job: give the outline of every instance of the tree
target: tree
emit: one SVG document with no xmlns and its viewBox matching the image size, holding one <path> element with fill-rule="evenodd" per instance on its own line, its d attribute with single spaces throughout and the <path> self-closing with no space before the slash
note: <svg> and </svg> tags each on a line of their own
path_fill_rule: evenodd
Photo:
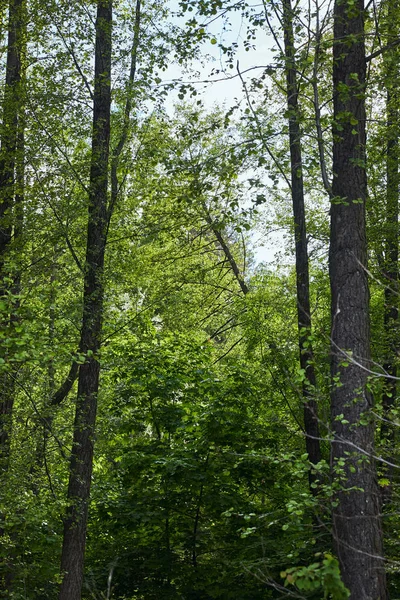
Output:
<svg viewBox="0 0 400 600">
<path fill-rule="evenodd" d="M 275 599 L 293 585 L 298 596 L 348 598 L 347 585 L 354 598 L 386 598 L 382 548 L 374 443 L 377 433 L 374 417 L 395 418 L 397 310 L 397 54 L 396 4 L 384 2 L 372 36 L 363 33 L 363 3 L 337 1 L 334 18 L 318 4 L 266 1 L 261 3 L 183 0 L 189 19 L 181 31 L 174 17 L 169 25 L 164 1 L 114 4 L 109 1 L 58 3 L 30 2 L 26 116 L 18 117 L 17 140 L 0 157 L 13 166 L 14 188 L 1 223 L 10 227 L 3 267 L 1 350 L 7 376 L 18 369 L 12 396 L 12 435 L 7 438 L 7 481 L 1 497 L 3 576 L 14 579 L 3 594 L 23 599 L 86 598 Z M 200 57 L 200 42 L 224 64 L 216 78 L 240 81 L 244 95 L 231 106 L 205 110 L 197 83 L 178 82 L 179 104 L 174 113 L 161 100 L 173 86 L 164 70 L 175 61 L 187 68 L 193 55 Z M 279 229 L 285 243 L 279 262 L 256 265 L 252 249 L 254 226 L 265 233 Z M 252 53 L 268 32 L 276 51 L 263 65 L 236 63 L 238 45 Z M 389 529 L 398 527 L 395 477 L 384 537 L 387 557 L 397 559 L 397 543 Z M 381 445 L 396 458 L 397 438 L 382 420 Z M 369 192 L 375 193 L 365 232 L 366 154 Z M 380 90 L 368 121 L 364 110 L 378 82 Z M 328 199 L 331 203 L 330 279 L 328 271 Z M 367 264 L 366 238 L 378 257 Z M 20 212 L 24 218 L 23 243 L 17 243 Z M 320 456 L 332 446 L 332 469 Z M 390 570 L 390 584 L 397 594 L 398 576 Z M 332 396 L 332 427 L 328 427 L 329 392 Z M 368 282 L 372 291 L 370 344 Z M 380 486 L 389 472 L 382 458 Z M 332 143 L 334 164 L 333 191 L 330 182 Z M 332 435 L 320 441 L 318 425 Z M 62 581 L 60 593 L 59 557 L 62 552 Z M 335 538 L 332 545 L 330 525 L 332 512 Z M 365 59 L 364 37 L 372 49 Z M 242 22 L 237 39 L 230 31 Z M 334 69 L 334 104 L 330 75 Z"/>
<path fill-rule="evenodd" d="M 305 375 L 302 390 L 304 405 L 304 420 L 307 452 L 311 463 L 315 465 L 321 461 L 320 437 L 317 404 L 315 399 L 316 387 L 316 378 L 312 346 L 310 341 L 311 329 L 311 318 L 308 247 L 306 225 L 303 180 L 303 170 L 300 123 L 300 113 L 298 103 L 298 93 L 297 72 L 295 58 L 293 23 L 293 14 L 290 0 L 283 0 L 283 16 L 286 82 L 286 89 L 288 109 L 291 170 L 291 190 L 293 210 L 296 265 L 298 325 L 299 339 L 300 365 Z M 316 493 L 315 474 L 311 469 L 310 474 L 310 484 L 312 493 Z"/>
<path fill-rule="evenodd" d="M 15 273 L 11 272 L 7 261 L 13 237 L 15 241 L 20 234 L 17 197 L 21 195 L 21 190 L 16 187 L 24 183 L 19 179 L 16 184 L 16 163 L 21 164 L 20 147 L 17 139 L 22 139 L 23 133 L 22 129 L 23 125 L 23 87 L 24 57 L 26 26 L 25 4 L 24 0 L 12 0 L 9 5 L 6 77 L 3 104 L 3 120 L 1 134 L 0 175 L 0 296 L 1 300 L 0 309 L 1 326 L 3 330 L 9 330 L 13 317 L 9 315 L 14 309 L 15 298 L 10 298 L 16 290 L 13 284 Z M 2 356 L 0 370 L 0 468 L 7 471 L 10 447 L 11 425 L 15 388 L 15 373 L 7 372 L 4 367 L 5 360 Z"/>
<path fill-rule="evenodd" d="M 97 4 L 94 79 L 92 148 L 89 190 L 87 242 L 84 277 L 83 317 L 79 350 L 85 358 L 79 369 L 77 399 L 68 491 L 68 512 L 64 522 L 64 534 L 61 567 L 63 578 L 59 596 L 60 600 L 79 600 L 81 595 L 89 497 L 92 473 L 94 441 L 100 370 L 99 354 L 101 343 L 104 292 L 103 273 L 107 234 L 108 178 L 110 131 L 111 93 L 112 7 L 111 0 L 99 0 Z"/>
<path fill-rule="evenodd" d="M 334 12 L 333 84 L 334 91 L 333 154 L 333 170 L 329 264 L 331 288 L 331 364 L 332 386 L 331 398 L 332 440 L 331 458 L 334 480 L 341 482 L 332 509 L 334 538 L 344 583 L 349 588 L 352 599 L 374 599 L 387 597 L 383 560 L 382 532 L 380 523 L 379 496 L 376 482 L 374 456 L 374 424 L 371 413 L 373 399 L 368 383 L 368 374 L 370 366 L 369 305 L 365 217 L 365 203 L 367 190 L 365 156 L 366 133 L 365 86 L 364 6 L 362 0 L 352 3 L 336 0 Z"/>
<path fill-rule="evenodd" d="M 24 0 L 10 0 L 8 10 L 8 31 L 5 85 L 2 107 L 2 124 L 0 136 L 0 314 L 0 339 L 7 348 L 7 339 L 13 340 L 19 301 L 19 288 L 20 278 L 19 267 L 12 267 L 10 259 L 12 245 L 17 245 L 21 235 L 22 223 L 22 204 L 24 180 L 23 151 L 24 121 L 23 117 L 24 105 L 24 86 L 26 38 L 26 8 Z M 15 396 L 17 371 L 9 362 L 13 341 L 10 348 L 1 354 L 0 361 L 0 473 L 4 476 L 9 468 L 13 411 Z M 13 567 L 12 560 L 1 561 L 0 587 L 5 593 L 9 592 L 13 577 Z M 4 536 L 4 526 L 5 516 L 0 512 L 0 539 Z"/>
</svg>

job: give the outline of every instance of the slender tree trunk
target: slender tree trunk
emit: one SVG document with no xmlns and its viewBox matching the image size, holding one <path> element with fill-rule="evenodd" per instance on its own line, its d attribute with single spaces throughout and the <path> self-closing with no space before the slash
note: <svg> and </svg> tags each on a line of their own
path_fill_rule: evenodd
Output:
<svg viewBox="0 0 400 600">
<path fill-rule="evenodd" d="M 291 0 L 283 0 L 284 41 L 286 65 L 286 87 L 289 121 L 290 156 L 291 162 L 291 190 L 293 210 L 295 241 L 297 298 L 297 308 L 299 340 L 300 364 L 305 373 L 305 378 L 302 389 L 304 405 L 304 424 L 306 436 L 306 448 L 310 462 L 316 465 L 321 459 L 320 440 L 317 404 L 315 400 L 316 378 L 313 360 L 313 351 L 309 338 L 311 331 L 310 295 L 309 288 L 309 267 L 304 198 L 300 120 L 298 101 L 298 89 L 296 71 L 293 26 L 293 15 Z M 314 494 L 317 490 L 315 483 L 315 474 L 310 470 L 309 477 L 310 489 Z"/>
<path fill-rule="evenodd" d="M 13 292 L 12 275 L 7 268 L 7 259 L 13 236 L 13 217 L 16 211 L 14 206 L 15 198 L 15 169 L 17 158 L 18 124 L 23 104 L 23 96 L 21 87 L 22 59 L 25 42 L 25 35 L 24 0 L 10 0 L 9 9 L 8 42 L 6 68 L 6 76 L 3 105 L 3 124 L 1 132 L 0 169 L 0 298 L 4 297 L 6 307 L 0 315 L 0 328 L 8 328 L 12 317 L 7 307 L 8 303 L 7 292 Z M 7 470 L 8 466 L 11 435 L 11 426 L 14 397 L 14 374 L 3 371 L 0 375 L 0 469 Z M 17 220 L 14 235 L 20 234 Z"/>
<path fill-rule="evenodd" d="M 47 444 L 53 423 L 54 414 L 54 409 L 50 402 L 55 392 L 55 372 L 54 359 L 50 358 L 47 369 L 47 379 L 48 383 L 39 424 L 39 438 L 36 445 L 35 461 L 30 469 L 33 476 L 33 488 L 36 493 L 40 492 L 36 485 L 35 475 L 41 471 L 46 462 L 46 458 Z M 55 309 L 54 305 L 56 301 L 57 262 L 57 254 L 55 247 L 51 266 L 49 297 L 48 346 L 52 348 L 55 340 Z"/>
<path fill-rule="evenodd" d="M 78 389 L 68 491 L 68 510 L 64 523 L 64 533 L 61 564 L 63 578 L 59 596 L 59 600 L 80 600 L 82 587 L 88 511 L 93 459 L 93 451 L 100 367 L 98 354 L 100 349 L 103 311 L 103 272 L 107 226 L 107 212 L 111 89 L 112 0 L 98 0 L 97 6 L 92 146 L 86 259 L 84 277 L 83 317 L 81 331 L 80 352 L 86 356 L 86 361 L 79 368 Z"/>
<path fill-rule="evenodd" d="M 24 57 L 26 45 L 26 27 L 25 0 L 10 0 L 9 5 L 7 53 L 1 136 L 0 165 L 0 300 L 4 298 L 0 320 L 0 334 L 10 328 L 18 318 L 20 279 L 19 271 L 9 269 L 7 263 L 12 243 L 17 244 L 22 232 L 22 211 L 24 184 L 24 120 L 23 116 L 24 106 Z M 0 473 L 5 474 L 9 467 L 16 371 L 12 372 L 7 369 L 0 372 Z M 10 596 L 14 575 L 14 558 L 12 553 L 8 557 L 2 558 L 0 566 L 0 593 L 6 597 Z M 0 514 L 0 538 L 4 535 L 6 522 L 4 515 Z"/>
<path fill-rule="evenodd" d="M 383 560 L 382 535 L 379 511 L 379 501 L 374 460 L 374 424 L 370 415 L 373 399 L 368 387 L 368 368 L 370 363 L 369 316 L 369 292 L 366 268 L 367 260 L 365 217 L 366 184 L 365 155 L 365 102 L 364 97 L 365 77 L 364 14 L 363 0 L 336 0 L 334 12 L 333 80 L 334 90 L 333 159 L 333 173 L 329 267 L 330 268 L 332 335 L 331 342 L 331 370 L 332 380 L 331 401 L 332 439 L 331 460 L 334 485 L 340 485 L 333 508 L 333 535 L 339 559 L 343 581 L 351 593 L 351 600 L 383 600 L 387 598 Z"/>
<path fill-rule="evenodd" d="M 107 225 L 106 236 L 107 238 L 110 221 L 121 190 L 120 183 L 118 176 L 118 171 L 121 155 L 128 139 L 131 113 L 133 104 L 134 88 L 140 37 L 141 11 L 141 0 L 136 0 L 134 32 L 131 54 L 130 72 L 127 84 L 125 109 L 122 130 L 117 144 L 112 150 L 110 163 L 111 196 L 107 212 Z M 57 405 L 62 403 L 69 393 L 78 376 L 78 364 L 74 361 L 66 378 L 58 390 L 54 392 L 50 400 L 50 405 Z"/>
</svg>

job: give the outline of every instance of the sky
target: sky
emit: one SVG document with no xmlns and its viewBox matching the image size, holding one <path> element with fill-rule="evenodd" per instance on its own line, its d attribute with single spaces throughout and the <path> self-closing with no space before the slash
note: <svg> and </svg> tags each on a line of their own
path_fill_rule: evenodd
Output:
<svg viewBox="0 0 400 600">
<path fill-rule="evenodd" d="M 198 93 L 198 98 L 202 100 L 205 107 L 211 110 L 216 104 L 230 107 L 239 98 L 245 103 L 241 79 L 237 76 L 236 65 L 237 60 L 243 77 L 254 77 L 263 71 L 263 67 L 273 63 L 273 55 L 271 50 L 275 43 L 266 31 L 260 31 L 254 43 L 254 47 L 247 52 L 243 45 L 246 35 L 246 26 L 239 12 L 234 12 L 230 18 L 230 27 L 223 32 L 221 19 L 216 21 L 205 29 L 217 43 L 208 41 L 203 44 L 202 53 L 207 54 L 209 58 L 206 62 L 198 60 L 192 62 L 191 67 L 195 73 L 185 73 L 179 65 L 171 64 L 161 78 L 166 82 L 178 79 L 194 84 Z M 276 252 L 282 250 L 283 244 L 283 236 L 278 231 L 268 236 L 262 235 L 262 226 L 258 226 L 257 231 L 252 232 L 252 243 L 256 263 L 272 263 L 275 259 Z M 224 55 L 217 44 L 222 43 L 229 44 L 237 41 L 238 47 L 233 69 L 227 68 Z M 172 108 L 178 101 L 177 93 L 171 95 L 166 108 Z M 179 9 L 177 0 L 171 0 L 170 5 L 173 11 Z M 182 25 L 185 21 L 176 18 L 176 22 Z M 216 69 L 221 72 L 216 75 L 210 74 Z M 202 83 L 211 79 L 213 83 Z M 190 18 L 194 13 L 187 13 Z"/>
</svg>

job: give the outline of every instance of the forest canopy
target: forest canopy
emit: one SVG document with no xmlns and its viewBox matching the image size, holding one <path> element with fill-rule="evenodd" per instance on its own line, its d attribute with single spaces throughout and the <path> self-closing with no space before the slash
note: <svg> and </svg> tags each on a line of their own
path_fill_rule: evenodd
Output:
<svg viewBox="0 0 400 600">
<path fill-rule="evenodd" d="M 399 350 L 399 252 L 400 0 L 237 0 L 49 0 L 9 0 L 0 4 L 0 594 L 13 600 L 262 600 L 284 598 L 383 600 L 400 595 L 398 402 Z"/>
</svg>

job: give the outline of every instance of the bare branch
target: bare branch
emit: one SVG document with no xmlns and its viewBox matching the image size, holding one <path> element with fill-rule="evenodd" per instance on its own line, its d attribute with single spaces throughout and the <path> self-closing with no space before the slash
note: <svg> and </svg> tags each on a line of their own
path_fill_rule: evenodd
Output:
<svg viewBox="0 0 400 600">
<path fill-rule="evenodd" d="M 262 128 L 259 121 L 258 116 L 252 104 L 248 90 L 239 67 L 239 61 L 237 61 L 237 71 L 243 87 L 245 93 L 248 106 L 254 118 L 260 137 L 263 146 L 284 178 L 286 183 L 291 191 L 291 184 L 286 174 L 282 168 L 266 142 L 263 133 Z"/>
<path fill-rule="evenodd" d="M 130 72 L 127 87 L 127 94 L 122 131 L 117 145 L 112 153 L 111 164 L 111 198 L 108 210 L 108 224 L 109 224 L 118 196 L 121 187 L 118 181 L 118 169 L 120 157 L 127 140 L 129 131 L 130 117 L 132 106 L 132 96 L 136 73 L 137 59 L 140 36 L 141 8 L 141 0 L 137 0 L 136 4 L 135 15 L 134 35 L 131 53 L 131 59 Z"/>
</svg>

